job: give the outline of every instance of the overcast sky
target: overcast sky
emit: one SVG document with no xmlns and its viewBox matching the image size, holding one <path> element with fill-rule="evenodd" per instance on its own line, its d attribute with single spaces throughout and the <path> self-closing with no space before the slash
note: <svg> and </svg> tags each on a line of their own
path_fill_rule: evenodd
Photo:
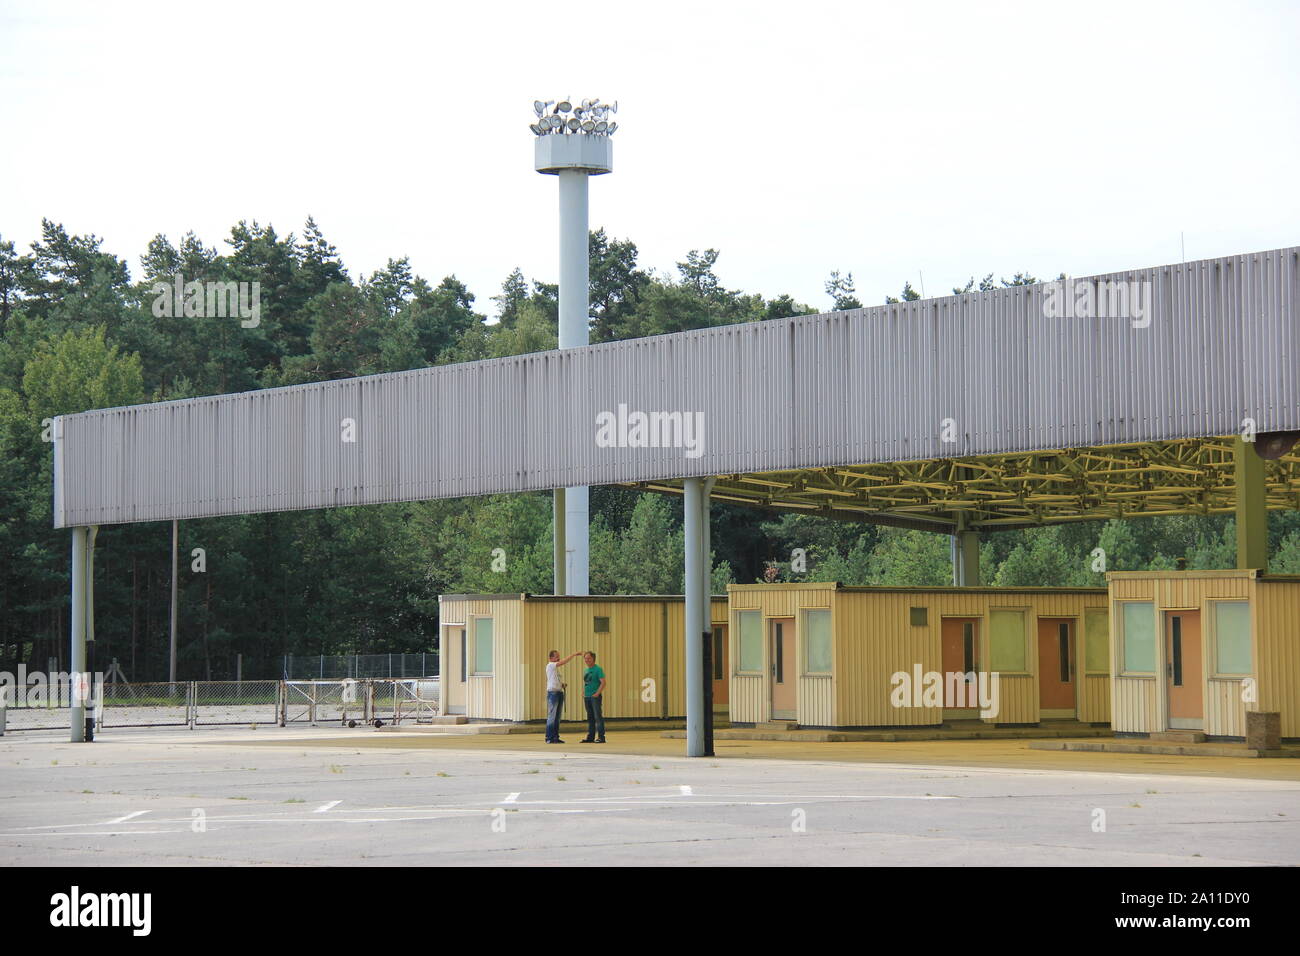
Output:
<svg viewBox="0 0 1300 956">
<path fill-rule="evenodd" d="M 0 236 L 27 250 L 43 216 L 99 237 L 139 275 L 139 255 L 160 230 L 176 241 L 188 229 L 219 245 L 240 218 L 272 224 L 284 235 L 313 215 L 356 278 L 403 254 L 432 282 L 453 272 L 470 286 L 483 310 L 513 266 L 548 282 L 557 279 L 557 185 L 532 170 L 531 101 L 564 95 L 620 101 L 613 173 L 591 183 L 591 224 L 638 243 L 643 267 L 670 271 L 689 249 L 718 248 L 720 280 L 729 288 L 793 296 L 822 310 L 830 305 L 822 286 L 830 270 L 852 271 L 864 302 L 877 304 L 908 280 L 933 296 L 986 272 L 1079 275 L 1179 261 L 1200 258 L 1300 244 L 1297 187 L 1300 3 L 825 3 L 821 2 L 459 3 L 34 3 L 0 0 Z"/>
</svg>

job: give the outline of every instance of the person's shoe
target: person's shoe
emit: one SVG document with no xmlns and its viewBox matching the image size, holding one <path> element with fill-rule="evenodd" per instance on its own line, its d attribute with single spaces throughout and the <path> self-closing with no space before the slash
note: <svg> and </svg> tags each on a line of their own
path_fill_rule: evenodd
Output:
<svg viewBox="0 0 1300 956">
<path fill-rule="evenodd" d="M 566 742 L 561 739 L 557 739 L 552 742 L 554 743 L 559 744 L 563 744 Z"/>
<path fill-rule="evenodd" d="M 606 743 L 606 741 L 604 738 L 600 738 L 594 742 L 602 744 Z"/>
</svg>

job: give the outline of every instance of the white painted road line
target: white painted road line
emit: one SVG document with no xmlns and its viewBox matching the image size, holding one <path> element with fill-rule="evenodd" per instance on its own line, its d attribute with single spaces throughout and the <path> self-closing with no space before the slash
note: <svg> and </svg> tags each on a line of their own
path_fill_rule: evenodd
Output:
<svg viewBox="0 0 1300 956">
<path fill-rule="evenodd" d="M 329 802 L 317 808 L 312 812 L 319 813 L 324 813 L 339 805 L 343 801 L 339 800 L 334 800 L 336 801 Z"/>
<path fill-rule="evenodd" d="M 125 815 L 106 822 L 100 825 L 108 825 L 119 824 L 143 815 L 149 812 L 149 810 L 140 810 Z"/>
<path fill-rule="evenodd" d="M 520 792 L 510 792 L 506 797 L 503 802 L 508 804 L 515 803 L 520 795 Z"/>
<path fill-rule="evenodd" d="M 680 785 L 680 792 L 682 796 L 692 796 L 692 787 L 689 785 Z"/>
</svg>

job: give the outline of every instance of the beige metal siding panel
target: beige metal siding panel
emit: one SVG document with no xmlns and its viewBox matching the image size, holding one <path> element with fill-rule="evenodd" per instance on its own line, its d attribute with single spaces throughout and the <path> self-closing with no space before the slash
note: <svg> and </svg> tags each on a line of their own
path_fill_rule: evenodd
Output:
<svg viewBox="0 0 1300 956">
<path fill-rule="evenodd" d="M 1109 723 L 1111 718 L 1111 700 L 1110 677 L 1100 675 L 1085 675 L 1082 684 L 1082 698 L 1079 713 L 1079 719 L 1084 722 L 1099 723 Z"/>
<path fill-rule="evenodd" d="M 812 677 L 800 675 L 797 693 L 797 711 L 798 723 L 802 726 L 826 727 L 835 725 L 834 710 L 834 678 Z"/>
<path fill-rule="evenodd" d="M 999 706 L 998 713 L 984 720 L 990 723 L 1001 724 L 1036 724 L 1039 720 L 1039 696 L 1036 676 L 1011 675 L 999 675 Z"/>
<path fill-rule="evenodd" d="M 1206 696 L 1205 733 L 1212 736 L 1222 736 L 1245 737 L 1245 715 L 1247 707 L 1242 698 L 1242 684 L 1241 680 L 1211 679 L 1208 683 L 1208 688 Z"/>
<path fill-rule="evenodd" d="M 835 631 L 838 690 L 837 725 L 842 726 L 918 726 L 935 725 L 942 722 L 942 709 L 912 706 L 896 708 L 891 705 L 892 675 L 897 672 L 912 674 L 916 665 L 920 665 L 922 673 L 940 669 L 940 598 L 932 594 L 901 595 L 843 592 L 835 596 L 833 626 Z M 927 627 L 911 627 L 906 616 L 912 604 L 930 607 Z"/>
<path fill-rule="evenodd" d="M 1258 683 L 1257 692 L 1258 702 L 1250 708 L 1265 712 L 1279 712 L 1281 716 L 1281 733 L 1284 738 L 1300 738 L 1300 583 L 1272 581 L 1265 579 L 1258 584 L 1255 623 L 1254 667 Z"/>
<path fill-rule="evenodd" d="M 1157 682 L 1153 679 L 1115 677 L 1112 682 L 1112 729 L 1117 732 L 1153 733 L 1163 729 L 1163 723 L 1158 719 L 1156 702 L 1157 696 Z"/>
<path fill-rule="evenodd" d="M 768 701 L 766 697 L 766 683 L 761 677 L 736 675 L 732 673 L 730 685 L 730 720 L 734 723 L 756 723 L 768 720 Z"/>
<path fill-rule="evenodd" d="M 481 677 L 470 675 L 467 681 L 467 716 L 476 719 L 495 719 L 495 713 L 493 706 L 493 677 Z"/>
</svg>

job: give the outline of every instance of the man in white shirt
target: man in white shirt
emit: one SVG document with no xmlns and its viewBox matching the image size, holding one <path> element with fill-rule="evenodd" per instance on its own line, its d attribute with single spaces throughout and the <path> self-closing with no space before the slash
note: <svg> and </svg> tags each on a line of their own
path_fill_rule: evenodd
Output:
<svg viewBox="0 0 1300 956">
<path fill-rule="evenodd" d="M 546 668 L 546 681 L 548 714 L 546 725 L 546 743 L 564 743 L 559 736 L 559 725 L 565 697 L 565 685 L 560 679 L 559 668 L 580 654 L 582 652 L 575 652 L 561 660 L 558 650 L 549 650 Z"/>
</svg>

